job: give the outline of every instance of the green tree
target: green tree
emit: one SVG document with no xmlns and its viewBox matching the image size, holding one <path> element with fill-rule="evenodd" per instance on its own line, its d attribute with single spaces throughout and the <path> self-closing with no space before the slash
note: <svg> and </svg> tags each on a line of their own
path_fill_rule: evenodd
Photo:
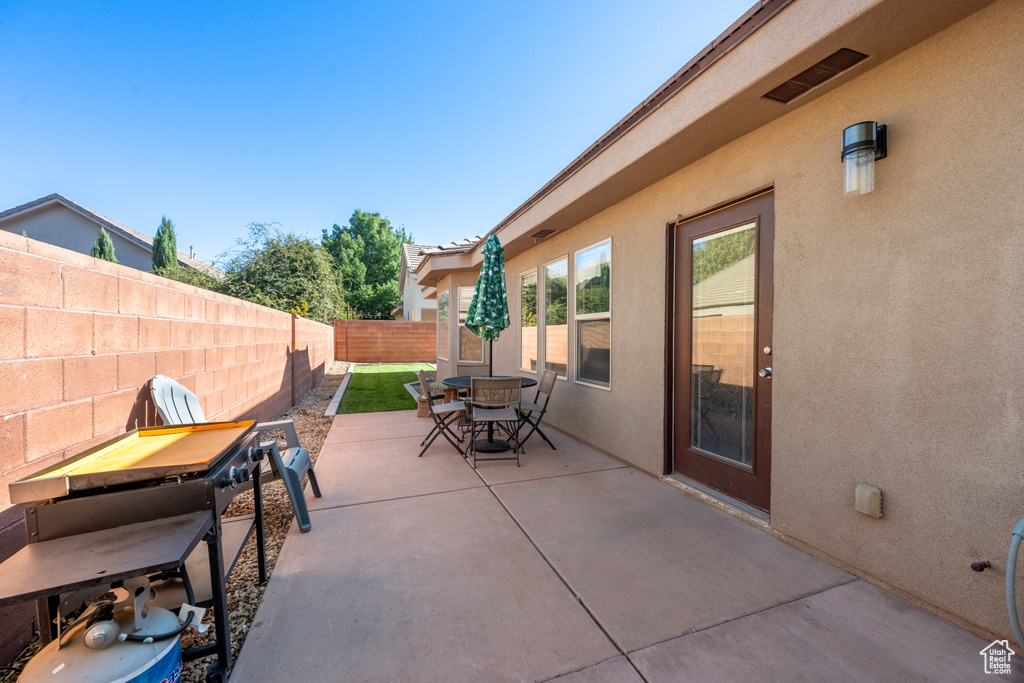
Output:
<svg viewBox="0 0 1024 683">
<path fill-rule="evenodd" d="M 752 227 L 744 230 L 714 237 L 705 241 L 694 247 L 693 252 L 693 284 L 697 284 L 714 274 L 726 268 L 739 262 L 755 253 L 755 231 Z"/>
<path fill-rule="evenodd" d="M 97 240 L 91 250 L 90 255 L 93 257 L 103 259 L 114 263 L 118 263 L 115 253 L 115 248 L 111 239 L 105 228 L 101 227 Z"/>
<path fill-rule="evenodd" d="M 522 306 L 521 323 L 523 327 L 536 327 L 538 322 L 537 289 L 536 275 L 534 273 L 529 280 L 524 280 L 521 289 L 521 300 Z"/>
<path fill-rule="evenodd" d="M 576 310 L 578 314 L 596 313 L 610 311 L 609 297 L 610 293 L 610 268 L 608 264 L 602 263 L 599 268 L 599 275 L 577 283 L 576 290 Z"/>
<path fill-rule="evenodd" d="M 172 277 L 172 273 L 178 272 L 179 267 L 177 254 L 175 230 L 172 222 L 164 215 L 154 238 L 152 260 L 154 273 L 168 277 Z"/>
<path fill-rule="evenodd" d="M 330 232 L 323 230 L 321 244 L 331 256 L 340 276 L 342 289 L 347 302 L 362 318 L 388 318 L 392 309 L 401 301 L 402 295 L 398 290 L 399 271 L 401 260 L 401 244 L 412 243 L 412 236 L 406 233 L 404 227 L 396 228 L 378 213 L 355 210 L 350 218 L 348 226 L 343 228 L 335 224 Z"/>
<path fill-rule="evenodd" d="M 238 241 L 235 252 L 225 266 L 225 278 L 221 291 L 226 294 L 283 311 L 305 312 L 308 318 L 327 323 L 339 317 L 343 307 L 337 278 L 330 255 L 314 240 L 282 232 L 270 225 L 254 223 L 249 226 L 249 239 Z"/>
<path fill-rule="evenodd" d="M 563 325 L 567 324 L 567 306 L 568 302 L 567 291 L 568 276 L 564 274 L 547 278 L 545 282 L 545 324 L 552 326 Z"/>
<path fill-rule="evenodd" d="M 162 270 L 158 274 L 169 279 L 216 292 L 224 293 L 224 287 L 222 282 L 206 272 L 188 266 L 184 266 L 172 271 L 167 269 Z"/>
</svg>

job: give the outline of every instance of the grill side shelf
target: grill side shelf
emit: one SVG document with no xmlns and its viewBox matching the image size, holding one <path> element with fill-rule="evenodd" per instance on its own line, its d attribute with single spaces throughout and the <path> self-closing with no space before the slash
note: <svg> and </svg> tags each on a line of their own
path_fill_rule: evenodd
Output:
<svg viewBox="0 0 1024 683">
<path fill-rule="evenodd" d="M 169 476 L 206 472 L 250 437 L 255 427 L 255 421 L 246 421 L 138 428 L 8 485 L 12 503 L 22 503 L 65 497 L 71 492 L 153 480 Z"/>
</svg>

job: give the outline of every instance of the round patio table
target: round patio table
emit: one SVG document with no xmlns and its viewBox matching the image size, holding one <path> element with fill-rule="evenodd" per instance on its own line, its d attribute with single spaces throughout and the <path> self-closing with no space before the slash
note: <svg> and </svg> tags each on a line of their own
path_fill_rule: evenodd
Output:
<svg viewBox="0 0 1024 683">
<path fill-rule="evenodd" d="M 482 452 L 499 452 L 507 450 L 511 448 L 507 440 L 494 439 L 493 427 L 493 423 L 488 423 L 487 440 L 478 440 L 474 442 L 475 450 Z M 469 389 L 471 386 L 471 380 L 472 376 L 457 376 L 444 379 L 442 382 L 445 386 L 460 389 Z M 520 377 L 522 389 L 537 385 L 537 380 L 526 377 Z M 506 379 L 512 376 L 495 376 L 495 378 L 501 378 Z"/>
</svg>

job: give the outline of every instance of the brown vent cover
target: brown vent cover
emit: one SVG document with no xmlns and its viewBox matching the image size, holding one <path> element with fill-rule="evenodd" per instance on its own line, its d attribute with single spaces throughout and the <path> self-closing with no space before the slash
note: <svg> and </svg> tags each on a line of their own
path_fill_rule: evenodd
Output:
<svg viewBox="0 0 1024 683">
<path fill-rule="evenodd" d="M 537 232 L 531 235 L 532 238 L 539 239 L 543 239 L 548 237 L 558 231 L 551 229 L 545 229 Z"/>
<path fill-rule="evenodd" d="M 844 47 L 786 82 L 767 93 L 763 97 L 781 102 L 787 103 L 814 87 L 823 83 L 868 57 L 867 55 Z"/>
</svg>

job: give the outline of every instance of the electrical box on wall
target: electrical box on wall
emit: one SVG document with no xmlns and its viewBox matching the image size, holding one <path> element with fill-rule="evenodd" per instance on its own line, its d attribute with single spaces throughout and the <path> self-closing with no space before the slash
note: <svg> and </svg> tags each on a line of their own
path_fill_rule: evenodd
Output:
<svg viewBox="0 0 1024 683">
<path fill-rule="evenodd" d="M 858 484 L 856 488 L 855 497 L 855 510 L 870 517 L 878 518 L 882 518 L 882 491 L 877 487 L 866 484 Z"/>
</svg>

